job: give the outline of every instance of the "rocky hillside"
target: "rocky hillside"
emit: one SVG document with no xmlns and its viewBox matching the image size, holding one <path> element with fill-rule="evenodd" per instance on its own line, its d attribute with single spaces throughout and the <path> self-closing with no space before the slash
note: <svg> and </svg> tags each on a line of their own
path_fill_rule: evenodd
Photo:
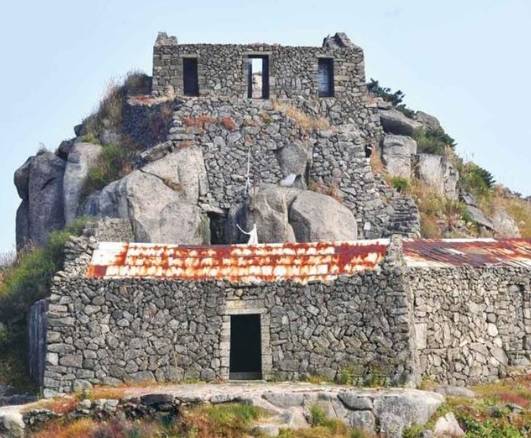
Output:
<svg viewBox="0 0 531 438">
<path fill-rule="evenodd" d="M 455 153 L 455 140 L 447 134 L 437 118 L 424 112 L 411 110 L 403 103 L 404 95 L 401 91 L 393 92 L 372 79 L 368 86 L 379 113 L 384 134 L 377 153 L 373 155 L 373 169 L 398 191 L 412 195 L 420 211 L 421 227 L 421 236 L 426 238 L 491 236 L 502 237 L 530 237 L 531 203 L 526 199 L 495 182 L 493 176 L 486 170 L 471 162 L 466 162 Z"/>
<path fill-rule="evenodd" d="M 99 218 L 98 237 L 104 239 L 199 244 L 240 242 L 249 239 L 241 230 L 250 230 L 256 223 L 259 242 L 338 240 L 387 236 L 393 233 L 427 237 L 496 236 L 529 236 L 530 228 L 530 203 L 494 182 L 492 176 L 475 164 L 463 162 L 454 151 L 455 143 L 434 116 L 407 108 L 402 102 L 403 94 L 383 88 L 374 80 L 369 84 L 375 120 L 383 131 L 380 142 L 369 151 L 355 125 L 333 125 L 310 108 L 298 108 L 296 103 L 250 101 L 226 98 L 177 100 L 173 95 L 150 97 L 150 77 L 137 73 L 129 75 L 123 84 L 110 89 L 97 112 L 75 127 L 76 136 L 63 142 L 54 152 L 42 150 L 27 160 L 15 173 L 15 184 L 22 201 L 17 213 L 17 246 L 21 248 L 29 244 L 44 245 L 51 230 L 61 229 L 81 215 Z M 345 151 L 344 141 L 358 146 Z"/>
</svg>

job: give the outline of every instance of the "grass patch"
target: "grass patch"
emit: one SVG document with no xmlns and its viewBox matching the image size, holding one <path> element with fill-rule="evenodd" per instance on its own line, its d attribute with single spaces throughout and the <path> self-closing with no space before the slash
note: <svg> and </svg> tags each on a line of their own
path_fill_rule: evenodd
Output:
<svg viewBox="0 0 531 438">
<path fill-rule="evenodd" d="M 43 248 L 35 247 L 21 251 L 13 265 L 4 271 L 4 277 L 0 289 L 0 320 L 9 322 L 24 319 L 31 304 L 38 300 L 48 296 L 50 283 L 55 272 L 63 268 L 64 258 L 64 245 L 71 235 L 80 235 L 86 223 L 86 218 L 79 218 L 62 230 L 51 231 L 47 243 Z"/>
<path fill-rule="evenodd" d="M 97 163 L 89 169 L 88 174 L 82 189 L 81 196 L 83 200 L 90 194 L 103 188 L 110 183 L 130 173 L 133 169 L 131 164 L 135 154 L 135 150 L 117 145 L 109 144 L 102 146 L 102 152 L 98 158 Z"/>
<path fill-rule="evenodd" d="M 99 139 L 104 130 L 110 128 L 120 133 L 124 115 L 124 109 L 128 96 L 151 94 L 151 82 L 149 76 L 137 71 L 127 73 L 122 85 L 112 80 L 108 85 L 106 91 L 95 112 L 83 120 L 83 134 L 85 141 L 93 140 L 97 143 L 101 143 L 96 139 Z"/>
<path fill-rule="evenodd" d="M 460 201 L 449 199 L 444 197 L 428 186 L 422 183 L 417 179 L 412 179 L 407 191 L 413 196 L 419 210 L 421 226 L 421 236 L 425 238 L 460 237 L 457 233 L 459 225 L 465 224 L 467 235 L 473 235 L 475 231 L 465 205 Z"/>
<path fill-rule="evenodd" d="M 183 415 L 184 428 L 187 432 L 187 436 L 198 438 L 218 437 L 237 438 L 248 436 L 251 432 L 253 423 L 260 417 L 265 415 L 265 412 L 256 407 L 251 405 L 232 403 L 212 405 L 203 405 L 185 412 Z"/>
<path fill-rule="evenodd" d="M 57 421 L 48 424 L 40 431 L 32 434 L 32 438 L 154 438 L 165 437 L 169 438 L 183 436 L 179 432 L 177 423 L 171 421 L 133 421 L 121 419 L 114 419 L 110 421 L 98 421 L 87 418 L 81 418 L 71 422 Z"/>
<path fill-rule="evenodd" d="M 272 100 L 273 109 L 283 114 L 295 122 L 298 127 L 305 131 L 308 131 L 331 128 L 329 122 L 324 117 L 311 116 L 298 108 L 286 102 L 281 102 L 276 100 Z"/>
<path fill-rule="evenodd" d="M 395 176 L 391 178 L 391 186 L 396 190 L 399 192 L 405 192 L 409 191 L 410 183 L 409 179 L 401 177 Z"/>
<path fill-rule="evenodd" d="M 27 348 L 26 315 L 31 305 L 39 299 L 46 298 L 49 294 L 50 283 L 55 272 L 63 268 L 64 258 L 64 246 L 70 235 L 79 235 L 84 227 L 86 220 L 81 217 L 65 229 L 51 232 L 47 244 L 41 248 L 37 247 L 27 248 L 21 251 L 11 265 L 3 268 L 0 283 L 0 319 L 2 323 L 0 331 L 0 384 L 9 384 L 21 391 L 35 392 L 36 388 L 28 376 L 27 361 Z"/>
</svg>

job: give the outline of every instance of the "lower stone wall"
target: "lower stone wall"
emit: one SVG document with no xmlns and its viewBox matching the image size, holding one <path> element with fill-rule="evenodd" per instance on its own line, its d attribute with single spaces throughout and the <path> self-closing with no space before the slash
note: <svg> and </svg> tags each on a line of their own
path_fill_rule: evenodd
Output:
<svg viewBox="0 0 531 438">
<path fill-rule="evenodd" d="M 50 301 L 48 319 L 47 363 L 44 382 L 45 395 L 80 389 L 96 383 L 115 384 L 129 380 L 178 381 L 188 379 L 214 380 L 229 378 L 230 315 L 245 313 L 260 313 L 262 328 L 262 369 L 264 378 L 296 379 L 318 374 L 334 380 L 343 369 L 353 373 L 375 370 L 391 383 L 397 384 L 411 380 L 414 372 L 409 303 L 400 281 L 400 273 L 383 269 L 340 279 L 329 284 L 315 283 L 305 285 L 281 283 L 236 288 L 228 283 L 133 280 L 121 281 L 56 278 Z"/>
<path fill-rule="evenodd" d="M 508 365 L 529 365 L 531 358 L 531 294 L 529 270 L 514 268 L 480 268 L 463 267 L 443 269 L 413 269 L 409 275 L 409 286 L 414 295 L 415 332 L 421 373 L 430 379 L 462 385 L 490 379 L 503 375 Z"/>
</svg>

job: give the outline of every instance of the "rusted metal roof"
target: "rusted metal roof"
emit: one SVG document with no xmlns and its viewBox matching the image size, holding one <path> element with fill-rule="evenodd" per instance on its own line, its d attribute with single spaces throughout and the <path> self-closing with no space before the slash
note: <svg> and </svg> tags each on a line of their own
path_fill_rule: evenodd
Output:
<svg viewBox="0 0 531 438">
<path fill-rule="evenodd" d="M 403 243 L 404 258 L 409 267 L 447 267 L 468 265 L 475 267 L 484 267 L 507 266 L 531 268 L 531 239 L 461 239 L 417 240 L 406 239 Z"/>
<path fill-rule="evenodd" d="M 94 253 L 87 272 L 87 278 L 150 278 L 201 281 L 199 280 L 225 280 L 236 283 L 272 282 L 285 280 L 302 283 L 313 281 L 331 281 L 340 276 L 351 275 L 362 270 L 375 269 L 384 257 L 389 241 L 385 239 L 368 241 L 342 242 L 291 243 L 275 244 L 192 246 L 161 244 L 100 242 Z"/>
<path fill-rule="evenodd" d="M 236 283 L 272 282 L 286 280 L 301 283 L 312 281 L 331 281 L 340 276 L 352 275 L 359 271 L 375 269 L 382 260 L 389 245 L 389 239 L 342 242 L 288 243 L 278 244 L 193 246 L 164 244 L 100 242 L 94 253 L 86 275 L 90 278 L 149 278 L 197 281 L 204 280 L 225 280 Z M 455 239 L 423 240 L 403 239 L 403 252 L 407 266 L 427 268 L 465 266 L 481 267 L 496 266 L 510 266 L 531 268 L 531 239 Z"/>
</svg>

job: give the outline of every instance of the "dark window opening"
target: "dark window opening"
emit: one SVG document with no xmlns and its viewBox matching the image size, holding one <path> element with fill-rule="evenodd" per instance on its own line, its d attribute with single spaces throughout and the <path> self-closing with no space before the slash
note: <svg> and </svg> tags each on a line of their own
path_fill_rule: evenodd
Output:
<svg viewBox="0 0 531 438">
<path fill-rule="evenodd" d="M 334 97 L 334 67 L 332 58 L 320 58 L 318 61 L 318 71 L 319 93 L 319 97 Z"/>
<path fill-rule="evenodd" d="M 198 62 L 197 58 L 183 58 L 183 91 L 185 96 L 199 96 L 198 66 Z"/>
<path fill-rule="evenodd" d="M 230 351 L 230 379 L 238 380 L 262 379 L 261 353 L 260 315 L 256 314 L 251 315 L 235 315 L 231 316 Z"/>
<path fill-rule="evenodd" d="M 266 55 L 250 55 L 247 59 L 247 89 L 248 98 L 267 99 L 269 98 L 269 57 Z"/>
</svg>

